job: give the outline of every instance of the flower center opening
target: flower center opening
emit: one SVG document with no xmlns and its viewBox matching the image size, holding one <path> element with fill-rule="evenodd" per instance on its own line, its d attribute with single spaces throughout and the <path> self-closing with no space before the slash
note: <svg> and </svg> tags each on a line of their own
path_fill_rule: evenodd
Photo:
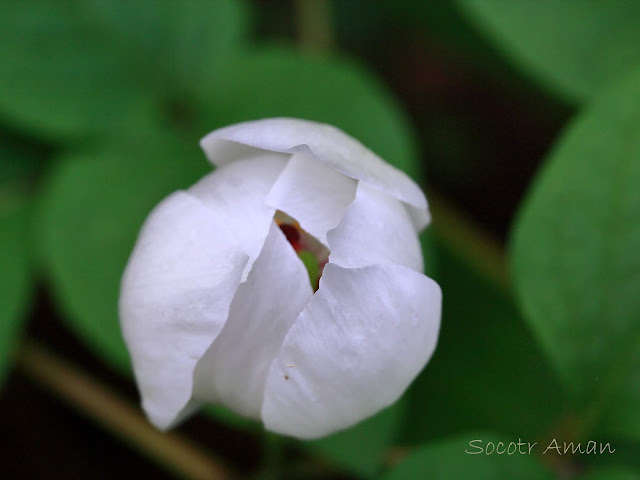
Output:
<svg viewBox="0 0 640 480">
<path fill-rule="evenodd" d="M 319 281 L 322 275 L 323 269 L 328 262 L 328 258 L 330 253 L 329 249 L 314 237 L 304 230 L 296 220 L 282 212 L 278 210 L 275 215 L 275 221 L 295 251 L 305 267 L 308 273 L 311 285 L 314 291 L 317 291 L 319 287 Z"/>
</svg>

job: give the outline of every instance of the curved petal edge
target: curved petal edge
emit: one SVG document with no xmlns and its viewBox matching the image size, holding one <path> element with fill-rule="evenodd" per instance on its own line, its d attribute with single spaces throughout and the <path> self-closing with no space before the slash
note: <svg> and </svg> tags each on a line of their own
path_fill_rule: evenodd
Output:
<svg viewBox="0 0 640 480">
<path fill-rule="evenodd" d="M 306 439 L 317 438 L 348 427 L 374 414 L 397 400 L 430 358 L 435 348 L 439 331 L 441 308 L 441 290 L 433 280 L 406 267 L 397 265 L 375 265 L 362 268 L 348 269 L 329 264 L 325 268 L 319 289 L 286 336 L 281 350 L 271 365 L 267 379 L 261 416 L 267 429 L 280 433 Z"/>
<path fill-rule="evenodd" d="M 336 170 L 354 179 L 364 181 L 411 206 L 416 230 L 422 230 L 430 221 L 426 198 L 418 186 L 406 174 L 387 163 L 355 139 L 333 126 L 307 120 L 288 118 L 268 118 L 232 125 L 213 131 L 200 140 L 200 144 L 210 162 L 218 166 L 249 156 L 256 149 L 290 153 L 307 152 Z"/>
<path fill-rule="evenodd" d="M 235 236 L 226 230 L 224 219 L 187 192 L 176 192 L 168 197 L 155 208 L 146 221 L 123 276 L 119 306 L 122 331 L 132 358 L 135 376 L 141 393 L 143 408 L 152 423 L 162 429 L 169 428 L 184 416 L 192 395 L 193 373 L 197 361 L 221 331 L 227 318 L 230 305 L 249 257 L 238 248 Z"/>
</svg>

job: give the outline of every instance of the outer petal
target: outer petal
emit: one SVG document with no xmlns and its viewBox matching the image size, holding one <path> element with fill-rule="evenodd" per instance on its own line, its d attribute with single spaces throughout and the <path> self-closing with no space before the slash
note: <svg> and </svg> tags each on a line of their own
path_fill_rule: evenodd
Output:
<svg viewBox="0 0 640 480">
<path fill-rule="evenodd" d="M 303 265 L 279 228 L 273 222 L 263 249 L 255 263 L 246 282 L 241 284 L 231 306 L 229 318 L 223 330 L 199 362 L 195 371 L 195 397 L 202 401 L 223 403 L 240 414 L 259 419 L 266 377 L 270 365 L 280 348 L 287 332 L 313 295 L 308 275 Z"/>
<path fill-rule="evenodd" d="M 411 214 L 417 229 L 421 231 L 430 221 L 426 199 L 418 186 L 404 173 L 385 162 L 359 142 L 335 127 L 328 125 L 305 120 L 289 118 L 271 118 L 232 125 L 212 132 L 201 140 L 201 145 L 210 161 L 216 165 L 222 165 L 247 156 L 248 146 L 265 150 L 285 152 L 310 150 L 318 159 L 340 172 L 355 179 L 364 181 L 413 207 Z"/>
<path fill-rule="evenodd" d="M 192 376 L 196 363 L 222 329 L 228 315 L 229 307 L 240 282 L 248 257 L 237 245 L 235 238 L 225 227 L 225 219 L 203 205 L 199 200 L 184 192 L 177 192 L 167 198 L 151 213 L 142 230 L 122 280 L 120 302 L 120 318 L 124 337 L 132 357 L 135 374 L 141 393 L 143 406 L 151 422 L 161 429 L 171 427 L 189 401 L 192 393 Z"/>
<path fill-rule="evenodd" d="M 271 365 L 267 379 L 262 414 L 267 429 L 301 438 L 315 438 L 349 426 L 369 416 L 395 401 L 424 366 L 434 350 L 439 329 L 441 306 L 441 291 L 437 284 L 427 277 L 405 267 L 396 265 L 380 265 L 348 270 L 329 263 L 325 268 L 319 289 L 287 335 L 280 352 Z"/>
<path fill-rule="evenodd" d="M 243 273 L 243 280 L 247 279 L 247 274 L 262 248 L 275 212 L 274 208 L 265 204 L 265 200 L 278 176 L 285 166 L 290 155 L 274 152 L 254 151 L 252 156 L 225 166 L 211 173 L 189 189 L 190 193 L 201 199 L 206 206 L 225 217 L 225 226 L 236 236 L 239 247 L 249 256 L 249 261 Z"/>
<path fill-rule="evenodd" d="M 322 163 L 308 154 L 299 153 L 293 155 L 273 186 L 266 200 L 267 204 L 286 213 L 297 220 L 305 230 L 325 245 L 328 245 L 326 235 L 329 230 L 336 227 L 356 195 L 357 181 L 344 175 Z"/>
<path fill-rule="evenodd" d="M 327 236 L 331 253 L 328 261 L 344 267 L 362 267 L 374 264 L 401 264 L 421 273 L 424 268 L 421 248 L 408 211 L 403 203 L 363 183 L 359 183 L 355 201 L 349 207 L 337 228 L 329 232 Z"/>
</svg>

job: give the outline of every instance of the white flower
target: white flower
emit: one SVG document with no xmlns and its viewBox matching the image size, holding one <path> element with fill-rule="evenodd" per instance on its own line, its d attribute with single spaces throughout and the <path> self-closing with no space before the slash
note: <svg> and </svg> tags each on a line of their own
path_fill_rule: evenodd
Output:
<svg viewBox="0 0 640 480">
<path fill-rule="evenodd" d="M 219 168 L 186 191 L 173 193 L 156 207 L 145 223 L 123 277 L 120 301 L 121 326 L 131 355 L 144 410 L 153 424 L 165 430 L 205 403 L 220 403 L 240 414 L 261 420 L 267 429 L 300 438 L 316 438 L 354 424 L 396 401 L 432 355 L 437 341 L 441 309 L 441 291 L 435 282 L 422 274 L 423 263 L 417 233 L 430 222 L 426 200 L 419 188 L 404 174 L 386 163 L 358 142 L 334 127 L 303 120 L 278 118 L 243 123 L 216 130 L 200 141 L 209 160 Z"/>
</svg>

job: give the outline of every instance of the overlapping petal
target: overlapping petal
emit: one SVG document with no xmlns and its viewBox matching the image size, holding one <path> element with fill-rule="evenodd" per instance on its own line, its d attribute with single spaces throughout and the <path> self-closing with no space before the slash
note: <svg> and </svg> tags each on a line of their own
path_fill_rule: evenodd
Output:
<svg viewBox="0 0 640 480">
<path fill-rule="evenodd" d="M 274 358 L 277 354 L 288 331 L 313 294 L 307 272 L 283 234 L 273 222 L 264 246 L 250 273 L 246 282 L 240 285 L 231 306 L 227 323 L 220 334 L 198 363 L 195 372 L 195 396 L 200 400 L 210 402 L 220 402 L 242 415 L 259 418 L 267 372 Z"/>
<path fill-rule="evenodd" d="M 362 182 L 358 186 L 356 198 L 349 206 L 338 227 L 328 233 L 327 237 L 331 253 L 329 257 L 329 262 L 345 267 L 362 267 L 374 264 L 401 264 L 419 272 L 423 272 L 423 261 L 420 243 L 412 226 L 410 217 L 405 204 Z"/>
<path fill-rule="evenodd" d="M 120 316 L 123 333 L 131 355 L 138 385 L 141 392 L 143 406 L 150 420 L 159 428 L 169 428 L 191 399 L 193 370 L 197 362 L 222 329 L 228 315 L 230 307 L 249 257 L 238 245 L 237 238 L 226 226 L 226 216 L 205 206 L 200 200 L 185 192 L 177 192 L 164 200 L 150 215 L 143 228 L 122 280 L 120 303 Z"/>
<path fill-rule="evenodd" d="M 265 201 L 274 183 L 286 165 L 290 155 L 280 153 L 255 150 L 248 157 L 219 169 L 205 177 L 189 189 L 189 192 L 199 198 L 208 208 L 225 217 L 225 228 L 234 234 L 240 247 L 248 254 L 249 260 L 242 275 L 245 280 L 265 241 L 275 211 L 273 207 L 268 206 Z"/>
<path fill-rule="evenodd" d="M 273 362 L 268 373 L 261 416 L 267 429 L 301 438 L 316 438 L 349 426 L 373 414 L 396 400 L 423 367 L 433 353 L 438 336 L 441 307 L 441 290 L 434 281 L 406 267 L 398 265 L 380 265 L 351 269 L 329 264 L 325 268 L 319 289 L 286 336 L 281 350 Z"/>
<path fill-rule="evenodd" d="M 271 118 L 236 124 L 213 131 L 201 140 L 201 145 L 210 161 L 216 165 L 221 166 L 246 157 L 252 148 L 281 152 L 310 152 L 319 160 L 334 169 L 354 179 L 363 181 L 404 202 L 411 206 L 411 217 L 417 230 L 423 229 L 430 221 L 426 199 L 419 187 L 403 172 L 391 166 L 356 140 L 333 126 L 305 120 L 288 118 Z"/>
<path fill-rule="evenodd" d="M 293 155 L 273 186 L 266 200 L 267 205 L 284 212 L 299 222 L 304 229 L 325 245 L 328 246 L 326 235 L 329 230 L 335 228 L 342 218 L 347 208 L 355 198 L 357 185 L 357 181 L 329 167 L 308 154 L 304 153 L 298 153 Z"/>
</svg>

